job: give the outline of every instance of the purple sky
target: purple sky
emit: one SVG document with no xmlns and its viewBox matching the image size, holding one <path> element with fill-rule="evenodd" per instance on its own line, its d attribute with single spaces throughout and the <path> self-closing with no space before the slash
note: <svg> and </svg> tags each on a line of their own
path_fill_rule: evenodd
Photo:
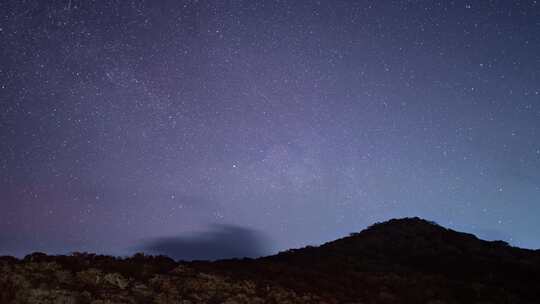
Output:
<svg viewBox="0 0 540 304">
<path fill-rule="evenodd" d="M 489 239 L 503 239 L 516 246 L 540 248 L 540 3 L 536 1 L 99 1 L 7 1 L 0 3 L 0 254 L 22 255 L 37 250 L 53 253 L 85 251 L 127 255 L 147 240 L 210 234 L 219 227 L 265 238 L 268 252 L 329 241 L 391 217 L 418 216 Z"/>
</svg>

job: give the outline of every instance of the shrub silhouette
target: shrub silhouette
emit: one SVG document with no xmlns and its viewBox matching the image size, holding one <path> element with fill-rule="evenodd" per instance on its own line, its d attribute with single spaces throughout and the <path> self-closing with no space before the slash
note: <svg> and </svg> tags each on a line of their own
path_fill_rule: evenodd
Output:
<svg viewBox="0 0 540 304">
<path fill-rule="evenodd" d="M 255 259 L 232 259 L 213 262 L 203 261 L 178 263 L 165 256 L 151 256 L 140 253 L 128 258 L 121 258 L 78 252 L 68 256 L 48 256 L 42 253 L 33 253 L 20 260 L 9 257 L 0 257 L 0 303 L 12 303 L 16 297 L 32 286 L 40 286 L 41 290 L 57 290 L 67 288 L 78 295 L 81 303 L 90 303 L 91 298 L 103 293 L 108 296 L 130 295 L 133 303 L 166 302 L 180 302 L 180 298 L 192 301 L 198 297 L 207 296 L 204 303 L 219 303 L 229 301 L 238 290 L 249 291 L 240 298 L 233 299 L 238 303 L 258 302 L 253 297 L 263 298 L 269 303 L 318 303 L 322 301 L 335 303 L 540 303 L 540 290 L 536 286 L 540 279 L 540 252 L 510 247 L 505 241 L 483 241 L 471 234 L 457 232 L 418 218 L 408 218 L 374 224 L 364 231 L 319 246 L 288 250 L 273 256 Z M 170 289 L 170 293 L 160 294 Z M 82 291 L 90 292 L 83 296 Z"/>
</svg>

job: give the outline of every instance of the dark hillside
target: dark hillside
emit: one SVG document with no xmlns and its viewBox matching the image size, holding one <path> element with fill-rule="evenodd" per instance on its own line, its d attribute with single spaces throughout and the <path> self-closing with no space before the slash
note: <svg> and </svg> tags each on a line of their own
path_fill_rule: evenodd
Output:
<svg viewBox="0 0 540 304">
<path fill-rule="evenodd" d="M 435 298 L 445 299 L 465 303 L 484 300 L 493 303 L 512 303 L 517 300 L 533 303 L 540 298 L 540 289 L 535 287 L 540 280 L 540 254 L 536 251 L 511 247 L 503 241 L 483 241 L 471 234 L 457 232 L 419 218 L 406 218 L 376 224 L 363 231 L 318 247 L 309 247 L 291 250 L 253 261 L 223 261 L 211 264 L 203 263 L 204 267 L 216 268 L 236 276 L 242 268 L 242 276 L 258 280 L 268 279 L 300 291 L 326 293 L 343 301 L 351 301 L 358 298 L 371 299 L 381 294 L 391 298 L 399 298 L 401 303 L 417 303 Z"/>
<path fill-rule="evenodd" d="M 126 259 L 83 253 L 78 253 L 68 256 L 50 256 L 36 252 L 20 260 L 9 257 L 0 257 L 0 303 L 185 303 L 438 303 L 540 303 L 540 252 L 515 248 L 501 241 L 492 242 L 481 240 L 470 234 L 457 232 L 418 218 L 406 218 L 376 224 L 363 231 L 319 246 L 291 250 L 259 259 L 237 259 L 212 262 L 176 262 L 164 256 L 151 257 L 140 254 Z"/>
</svg>

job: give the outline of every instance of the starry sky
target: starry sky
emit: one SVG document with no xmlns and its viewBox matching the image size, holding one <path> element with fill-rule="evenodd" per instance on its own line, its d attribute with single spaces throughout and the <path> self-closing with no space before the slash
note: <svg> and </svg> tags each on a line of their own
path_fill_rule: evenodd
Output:
<svg viewBox="0 0 540 304">
<path fill-rule="evenodd" d="M 0 254 L 23 255 L 36 250 L 56 254 L 82 250 L 123 256 L 144 248 L 157 249 L 178 244 L 213 242 L 228 239 L 258 246 L 249 252 L 271 253 L 293 247 L 316 245 L 360 230 L 373 223 L 396 217 L 418 216 L 488 239 L 502 239 L 519 247 L 540 248 L 540 35 L 540 1 L 287 1 L 283 0 L 155 1 L 7 1 L 0 2 Z"/>
</svg>

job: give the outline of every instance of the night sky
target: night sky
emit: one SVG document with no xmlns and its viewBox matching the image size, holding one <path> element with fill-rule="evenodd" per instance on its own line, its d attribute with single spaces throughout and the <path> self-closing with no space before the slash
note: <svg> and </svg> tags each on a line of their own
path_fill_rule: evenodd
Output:
<svg viewBox="0 0 540 304">
<path fill-rule="evenodd" d="M 177 245 L 216 252 L 221 244 L 247 248 L 248 255 L 272 253 L 292 247 L 315 245 L 358 231 L 375 222 L 397 217 L 418 216 L 489 239 L 502 239 L 519 247 L 540 248 L 540 1 L 532 1 L 174 1 L 30 1 L 8 0 L 0 3 L 0 254 L 23 255 L 36 250 L 56 254 L 82 250 L 123 256 L 142 250 L 166 254 Z"/>
</svg>

